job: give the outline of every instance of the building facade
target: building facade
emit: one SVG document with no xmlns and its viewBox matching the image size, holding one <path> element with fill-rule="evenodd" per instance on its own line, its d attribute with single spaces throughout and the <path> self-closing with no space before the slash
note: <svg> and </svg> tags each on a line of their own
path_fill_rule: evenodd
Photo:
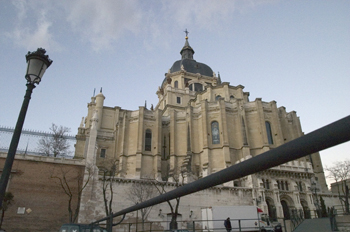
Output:
<svg viewBox="0 0 350 232">
<path fill-rule="evenodd" d="M 75 154 L 75 158 L 84 158 L 90 164 L 100 168 L 108 161 L 117 163 L 119 188 L 127 188 L 127 180 L 155 179 L 161 181 L 171 181 L 181 175 L 186 183 L 206 176 L 268 151 L 303 135 L 300 120 L 295 111 L 287 112 L 285 107 L 278 107 L 276 101 L 265 102 L 260 98 L 250 101 L 249 92 L 245 92 L 242 85 L 235 86 L 221 80 L 220 75 L 213 72 L 209 66 L 194 60 L 194 52 L 186 36 L 185 44 L 180 52 L 182 58 L 174 62 L 162 81 L 156 92 L 159 100 L 155 107 L 148 108 L 144 106 L 135 111 L 123 109 L 119 107 L 109 107 L 104 105 L 105 96 L 101 92 L 92 98 L 88 105 L 88 111 L 78 130 Z M 186 196 L 192 204 L 194 214 L 200 219 L 200 208 L 228 204 L 242 204 L 257 205 L 271 216 L 288 218 L 292 209 L 301 211 L 305 213 L 316 209 L 311 186 L 316 185 L 320 194 L 328 194 L 323 168 L 319 152 L 308 156 L 216 187 L 225 191 L 237 193 L 244 190 L 244 194 L 209 194 L 214 199 L 220 199 L 224 195 L 229 198 L 228 201 L 213 200 L 209 203 L 193 196 Z M 99 216 L 105 216 L 102 209 L 88 215 L 83 212 L 91 203 L 95 208 L 104 206 L 100 194 L 92 196 L 91 192 L 98 191 L 99 179 L 95 177 L 96 183 L 83 198 L 81 213 L 81 221 L 87 221 Z M 116 209 L 128 207 L 131 203 L 120 200 L 120 195 L 116 198 Z M 154 209 L 154 219 L 157 218 L 159 207 Z"/>
</svg>

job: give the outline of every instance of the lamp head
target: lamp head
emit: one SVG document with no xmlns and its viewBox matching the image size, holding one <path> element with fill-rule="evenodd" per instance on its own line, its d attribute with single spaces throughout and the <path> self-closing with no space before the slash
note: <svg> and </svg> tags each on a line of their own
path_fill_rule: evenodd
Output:
<svg viewBox="0 0 350 232">
<path fill-rule="evenodd" d="M 25 77 L 27 81 L 28 84 L 35 84 L 33 83 L 39 84 L 46 70 L 51 64 L 53 61 L 49 59 L 49 55 L 45 55 L 46 51 L 46 50 L 42 48 L 38 48 L 37 51 L 33 52 L 29 52 L 26 56 L 27 66 L 27 71 Z"/>
</svg>

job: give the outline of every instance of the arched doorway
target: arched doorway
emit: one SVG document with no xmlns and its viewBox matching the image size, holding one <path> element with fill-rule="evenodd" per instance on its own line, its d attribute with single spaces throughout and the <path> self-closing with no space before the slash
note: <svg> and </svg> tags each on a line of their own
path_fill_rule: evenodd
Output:
<svg viewBox="0 0 350 232">
<path fill-rule="evenodd" d="M 284 218 L 288 220 L 290 219 L 290 213 L 288 204 L 285 200 L 281 200 L 282 209 L 283 209 Z"/>
<path fill-rule="evenodd" d="M 276 221 L 277 219 L 277 215 L 276 208 L 272 199 L 268 198 L 266 198 L 266 202 L 268 209 L 268 215 L 271 220 Z"/>
<path fill-rule="evenodd" d="M 303 208 L 304 216 L 305 219 L 311 219 L 311 215 L 310 210 L 306 201 L 305 200 L 301 200 L 301 204 Z"/>
</svg>

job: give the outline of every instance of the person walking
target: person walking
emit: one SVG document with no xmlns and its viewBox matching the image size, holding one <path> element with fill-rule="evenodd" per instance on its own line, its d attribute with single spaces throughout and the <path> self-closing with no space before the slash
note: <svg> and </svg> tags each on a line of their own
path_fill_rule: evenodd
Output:
<svg viewBox="0 0 350 232">
<path fill-rule="evenodd" d="M 224 225 L 227 231 L 227 232 L 231 232 L 232 229 L 231 224 L 229 216 L 224 222 Z"/>
</svg>

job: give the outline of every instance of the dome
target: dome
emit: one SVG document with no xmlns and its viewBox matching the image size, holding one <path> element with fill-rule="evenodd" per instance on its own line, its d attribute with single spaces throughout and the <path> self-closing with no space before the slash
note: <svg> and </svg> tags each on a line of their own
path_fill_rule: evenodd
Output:
<svg viewBox="0 0 350 232">
<path fill-rule="evenodd" d="M 183 68 L 186 72 L 195 73 L 193 74 L 199 73 L 199 74 L 211 77 L 213 76 L 213 72 L 211 68 L 207 65 L 202 63 L 197 62 L 196 60 L 190 59 L 184 59 L 174 62 L 170 70 L 170 73 L 176 72 L 181 70 L 182 65 L 183 67 Z"/>
<path fill-rule="evenodd" d="M 170 70 L 170 73 L 176 72 L 182 70 L 182 66 L 186 72 L 195 73 L 193 74 L 199 73 L 199 74 L 211 77 L 213 76 L 213 72 L 211 68 L 207 65 L 202 63 L 200 63 L 193 59 L 193 54 L 195 53 L 191 46 L 190 46 L 188 42 L 188 38 L 186 35 L 186 41 L 184 46 L 180 52 L 182 59 L 175 62 L 172 66 Z"/>
</svg>

